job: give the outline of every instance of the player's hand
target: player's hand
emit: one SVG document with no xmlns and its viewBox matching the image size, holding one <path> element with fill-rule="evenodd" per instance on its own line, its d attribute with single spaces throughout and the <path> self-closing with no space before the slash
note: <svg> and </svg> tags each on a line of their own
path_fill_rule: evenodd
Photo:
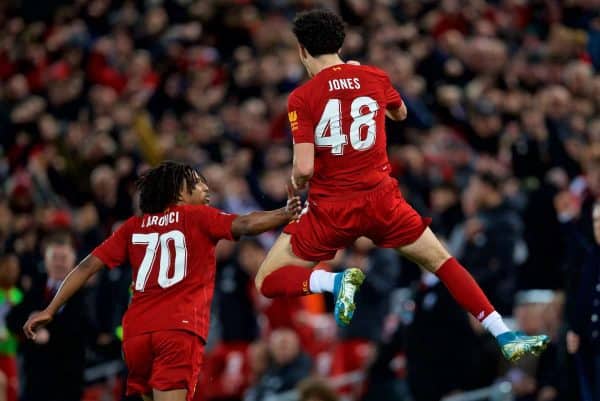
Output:
<svg viewBox="0 0 600 401">
<path fill-rule="evenodd" d="M 52 321 L 53 317 L 48 311 L 44 310 L 40 312 L 34 312 L 29 318 L 25 324 L 23 328 L 25 334 L 28 339 L 36 340 L 37 330 L 43 327 Z"/>
<path fill-rule="evenodd" d="M 33 340 L 36 344 L 41 345 L 47 344 L 50 340 L 50 335 L 49 331 L 45 328 L 41 327 L 43 328 L 38 329 Z"/>
<path fill-rule="evenodd" d="M 288 198 L 286 208 L 286 210 L 290 217 L 290 221 L 294 221 L 298 219 L 302 210 L 302 205 L 300 197 L 295 193 L 290 184 L 287 187 Z"/>
</svg>

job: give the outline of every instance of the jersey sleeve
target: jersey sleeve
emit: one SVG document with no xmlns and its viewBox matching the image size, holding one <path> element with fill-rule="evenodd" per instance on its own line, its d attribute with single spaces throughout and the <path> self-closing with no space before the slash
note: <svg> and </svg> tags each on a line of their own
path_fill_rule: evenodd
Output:
<svg viewBox="0 0 600 401">
<path fill-rule="evenodd" d="M 297 91 L 295 91 L 290 94 L 288 101 L 288 117 L 293 138 L 294 144 L 303 143 L 314 143 L 314 128 L 309 110 L 306 103 L 299 95 Z"/>
<path fill-rule="evenodd" d="M 204 232 L 215 242 L 217 242 L 222 239 L 231 240 L 235 239 L 232 233 L 232 224 L 237 215 L 227 213 L 215 208 L 208 206 L 197 206 L 189 209 L 192 214 L 192 222 L 197 228 Z"/>
<path fill-rule="evenodd" d="M 92 255 L 97 257 L 106 265 L 111 269 L 116 267 L 124 263 L 128 260 L 128 247 L 130 240 L 130 232 L 129 228 L 131 219 L 124 223 L 97 247 L 92 251 Z"/>
</svg>

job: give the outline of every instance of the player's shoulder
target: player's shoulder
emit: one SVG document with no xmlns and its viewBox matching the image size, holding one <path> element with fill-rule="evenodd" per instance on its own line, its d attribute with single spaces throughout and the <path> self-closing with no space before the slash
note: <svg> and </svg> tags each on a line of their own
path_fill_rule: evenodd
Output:
<svg viewBox="0 0 600 401">
<path fill-rule="evenodd" d="M 290 94 L 288 98 L 289 102 L 300 101 L 304 100 L 306 93 L 310 91 L 310 88 L 314 83 L 313 79 L 303 83 L 290 92 Z"/>
<path fill-rule="evenodd" d="M 140 223 L 143 218 L 143 216 L 135 215 L 131 216 L 125 220 L 117 222 L 112 228 L 113 228 L 113 232 L 121 229 L 122 230 L 129 230 L 133 227 Z"/>
</svg>

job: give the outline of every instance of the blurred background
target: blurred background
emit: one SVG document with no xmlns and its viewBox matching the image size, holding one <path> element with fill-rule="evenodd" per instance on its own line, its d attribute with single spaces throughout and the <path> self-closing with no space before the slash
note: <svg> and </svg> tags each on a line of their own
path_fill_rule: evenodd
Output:
<svg viewBox="0 0 600 401">
<path fill-rule="evenodd" d="M 477 280 L 514 327 L 529 334 L 543 332 L 551 334 L 551 347 L 541 356 L 510 365 L 503 361 L 493 339 L 461 310 L 441 284 L 389 250 L 377 249 L 365 238 L 318 267 L 333 271 L 355 265 L 368 273 L 352 326 L 338 330 L 331 316 L 332 299 L 320 295 L 271 301 L 256 294 L 252 279 L 277 233 L 219 245 L 212 328 L 197 401 L 360 401 L 434 401 L 441 400 L 599 401 L 600 393 L 600 208 L 594 212 L 600 181 L 600 0 L 85 0 L 3 0 L 0 9 L 0 401 L 121 401 L 125 374 L 120 351 L 120 320 L 129 300 L 130 267 L 100 272 L 34 343 L 23 341 L 20 328 L 29 314 L 46 306 L 57 286 L 74 265 L 137 209 L 133 184 L 140 173 L 165 158 L 193 163 L 209 180 L 214 205 L 236 214 L 284 205 L 291 162 L 291 139 L 286 116 L 287 94 L 306 79 L 289 25 L 296 12 L 321 5 L 338 11 L 349 25 L 342 56 L 385 69 L 407 105 L 410 117 L 403 123 L 388 122 L 389 158 L 405 196 L 418 211 L 433 218 L 432 227 Z"/>
</svg>

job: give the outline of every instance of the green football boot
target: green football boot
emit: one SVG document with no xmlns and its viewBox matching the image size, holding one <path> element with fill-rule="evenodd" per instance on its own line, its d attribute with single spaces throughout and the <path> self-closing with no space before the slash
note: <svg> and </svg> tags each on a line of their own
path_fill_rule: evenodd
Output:
<svg viewBox="0 0 600 401">
<path fill-rule="evenodd" d="M 336 323 L 341 327 L 344 327 L 349 325 L 354 313 L 356 306 L 354 299 L 356 293 L 359 289 L 365 278 L 364 272 L 356 268 L 350 268 L 341 273 L 337 273 L 334 282 L 334 289 L 333 293 L 335 300 L 334 315 Z"/>
<path fill-rule="evenodd" d="M 540 355 L 547 346 L 551 339 L 546 335 L 542 335 L 528 336 L 522 333 L 510 331 L 502 334 L 496 337 L 505 358 L 513 363 L 518 360 L 526 354 L 531 354 L 536 356 Z"/>
</svg>

